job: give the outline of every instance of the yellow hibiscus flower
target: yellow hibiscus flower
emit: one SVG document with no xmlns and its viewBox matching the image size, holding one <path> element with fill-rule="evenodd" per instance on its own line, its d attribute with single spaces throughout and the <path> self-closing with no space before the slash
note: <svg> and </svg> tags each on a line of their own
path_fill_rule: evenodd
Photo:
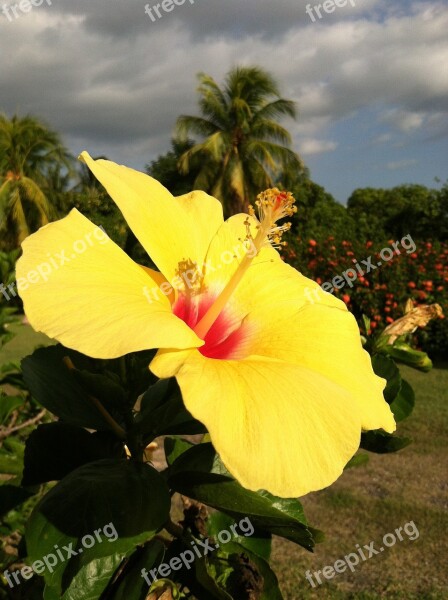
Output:
<svg viewBox="0 0 448 600">
<path fill-rule="evenodd" d="M 160 272 L 139 266 L 76 209 L 65 218 L 44 227 L 23 242 L 23 255 L 17 265 L 18 286 L 31 326 L 68 346 L 92 357 L 108 359 L 151 348 L 159 349 L 149 368 L 160 378 L 176 377 L 187 409 L 208 428 L 213 444 L 227 468 L 249 490 L 265 489 L 280 497 L 296 497 L 327 486 L 338 477 L 359 446 L 361 430 L 380 429 L 392 432 L 396 424 L 382 393 L 386 382 L 374 374 L 369 356 L 362 348 L 357 324 L 343 302 L 326 293 L 309 294 L 319 286 L 283 262 L 271 243 L 277 243 L 284 228 L 275 222 L 293 212 L 291 195 L 269 191 L 259 197 L 259 220 L 253 215 L 236 215 L 224 222 L 220 201 L 198 190 L 175 198 L 161 184 L 144 174 L 105 160 L 94 161 L 86 152 L 81 157 L 117 204 L 130 227 Z"/>
</svg>

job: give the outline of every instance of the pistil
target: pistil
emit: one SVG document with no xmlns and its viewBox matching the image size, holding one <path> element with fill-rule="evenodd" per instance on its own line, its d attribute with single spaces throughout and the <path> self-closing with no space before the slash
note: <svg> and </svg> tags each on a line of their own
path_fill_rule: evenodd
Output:
<svg viewBox="0 0 448 600">
<path fill-rule="evenodd" d="M 267 190 L 258 196 L 256 203 L 259 218 L 257 226 L 258 230 L 257 234 L 253 240 L 250 230 L 251 221 L 248 216 L 244 223 L 247 230 L 247 237 L 252 241 L 255 251 L 250 257 L 246 254 L 228 282 L 217 298 L 194 328 L 195 332 L 202 340 L 211 328 L 249 268 L 254 259 L 268 242 L 276 247 L 283 245 L 281 238 L 283 232 L 289 230 L 290 224 L 276 226 L 277 221 L 287 216 L 292 216 L 297 210 L 294 205 L 294 197 L 288 192 L 281 192 L 276 188 Z M 250 215 L 255 218 L 255 210 L 251 207 Z"/>
</svg>

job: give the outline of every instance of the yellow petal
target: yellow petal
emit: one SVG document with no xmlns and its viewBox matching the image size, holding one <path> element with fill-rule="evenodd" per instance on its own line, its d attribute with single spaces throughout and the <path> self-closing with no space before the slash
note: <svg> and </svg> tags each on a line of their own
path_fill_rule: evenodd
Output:
<svg viewBox="0 0 448 600">
<path fill-rule="evenodd" d="M 345 309 L 315 304 L 309 304 L 295 310 L 292 304 L 287 308 L 285 299 L 279 312 L 272 310 L 270 303 L 270 287 L 268 283 L 265 288 L 260 288 L 257 297 L 258 304 L 252 313 L 247 316 L 245 321 L 248 325 L 259 323 L 249 345 L 251 354 L 271 357 L 301 365 L 323 376 L 344 388 L 352 394 L 359 406 L 363 429 L 369 430 L 382 428 L 386 431 L 393 432 L 396 428 L 393 415 L 382 394 L 386 381 L 374 374 L 370 357 L 362 347 L 358 326 L 352 314 Z"/>
<path fill-rule="evenodd" d="M 25 311 L 32 326 L 65 345 L 95 358 L 114 358 L 131 352 L 158 347 L 186 348 L 201 346 L 201 342 L 188 326 L 172 314 L 169 300 L 162 294 L 149 295 L 151 288 L 158 288 L 157 282 L 150 277 L 149 273 L 134 262 L 100 229 L 74 209 L 64 219 L 48 225 L 26 239 L 23 244 L 23 255 L 17 263 L 17 279 L 19 292 L 24 302 Z"/>
<path fill-rule="evenodd" d="M 205 358 L 197 350 L 181 352 L 162 352 L 152 361 L 151 368 L 158 376 L 169 371 L 170 361 L 180 386 L 185 404 L 193 416 L 205 424 L 211 436 L 211 440 L 229 471 L 247 488 L 252 490 L 265 489 L 278 496 L 293 497 L 326 487 L 335 481 L 359 446 L 361 426 L 358 405 L 349 392 L 318 374 L 303 367 L 263 358 L 251 357 L 241 361 L 214 360 Z M 179 369 L 179 354 L 184 362 Z"/>
<path fill-rule="evenodd" d="M 175 377 L 184 364 L 190 356 L 193 351 L 192 349 L 182 350 L 178 350 L 171 348 L 173 349 L 159 349 L 149 366 L 150 370 L 160 379 L 166 379 L 171 377 Z"/>
<path fill-rule="evenodd" d="M 208 247 L 213 236 L 223 221 L 222 206 L 219 201 L 203 192 L 197 191 L 176 198 L 156 180 L 142 173 L 106 160 L 93 160 L 87 152 L 83 152 L 81 157 L 95 176 L 104 186 L 121 211 L 129 226 L 158 268 L 171 283 L 178 274 L 179 262 L 184 261 L 196 262 L 202 265 Z"/>
</svg>

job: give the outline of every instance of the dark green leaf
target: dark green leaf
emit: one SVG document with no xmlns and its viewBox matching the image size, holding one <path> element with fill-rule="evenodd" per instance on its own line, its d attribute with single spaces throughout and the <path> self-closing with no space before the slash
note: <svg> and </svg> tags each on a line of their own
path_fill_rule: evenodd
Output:
<svg viewBox="0 0 448 600">
<path fill-rule="evenodd" d="M 371 452 L 382 454 L 395 452 L 400 450 L 409 445 L 413 441 L 409 438 L 402 438 L 380 431 L 370 431 L 362 434 L 360 447 Z"/>
<path fill-rule="evenodd" d="M 57 422 L 42 425 L 32 432 L 26 442 L 23 477 L 22 485 L 28 486 L 61 479 L 82 465 L 102 459 L 123 457 L 124 450 L 122 444 L 109 432 L 88 433 L 85 429 L 64 422 Z"/>
<path fill-rule="evenodd" d="M 379 354 L 375 354 L 372 358 L 372 365 L 375 373 L 387 381 L 387 385 L 383 392 L 384 398 L 390 405 L 399 392 L 401 387 L 401 376 L 399 370 L 393 360 L 386 356 Z"/>
<path fill-rule="evenodd" d="M 0 486 L 0 518 L 7 514 L 11 510 L 26 501 L 32 494 L 20 487 L 5 484 L 5 485 Z"/>
<path fill-rule="evenodd" d="M 88 359 L 80 354 L 59 345 L 39 349 L 22 361 L 23 376 L 30 392 L 39 403 L 66 422 L 83 427 L 100 430 L 109 430 L 108 426 L 101 414 L 89 398 L 87 393 L 71 371 L 63 362 L 64 357 L 69 356 L 78 368 L 86 368 L 92 364 Z"/>
<path fill-rule="evenodd" d="M 167 520 L 170 508 L 170 496 L 164 480 L 157 471 L 148 465 L 124 460 L 102 460 L 84 466 L 72 472 L 47 493 L 34 510 L 27 524 L 26 537 L 29 555 L 32 561 L 55 552 L 55 544 L 62 548 L 72 543 L 74 549 L 83 551 L 65 561 L 58 561 L 52 574 L 47 570 L 43 573 L 46 583 L 62 592 L 68 589 L 77 573 L 93 560 L 111 556 L 116 561 L 124 557 L 138 545 L 151 539 Z M 96 531 L 100 532 L 101 542 L 95 539 Z M 90 549 L 85 548 L 93 539 L 94 543 Z M 88 544 L 82 544 L 88 538 Z"/>
<path fill-rule="evenodd" d="M 403 379 L 400 391 L 393 401 L 391 405 L 391 410 L 393 411 L 394 415 L 396 421 L 399 422 L 407 418 L 412 412 L 414 407 L 415 401 L 415 394 L 412 387 L 407 381 Z"/>
<path fill-rule="evenodd" d="M 251 531 L 249 530 L 246 536 L 239 528 L 237 523 L 235 527 L 235 522 L 233 518 L 220 511 L 217 511 L 210 514 L 207 521 L 207 529 L 209 536 L 215 538 L 222 531 L 232 531 L 231 528 L 233 526 L 238 535 L 232 537 L 232 541 L 253 552 L 267 561 L 270 557 L 272 544 L 272 537 L 269 533 L 255 532 L 250 535 Z"/>
<path fill-rule="evenodd" d="M 142 398 L 140 413 L 136 416 L 135 431 L 140 435 L 146 443 L 161 435 L 175 435 L 204 433 L 205 429 L 203 425 L 193 418 L 191 414 L 185 408 L 180 391 L 176 381 L 172 379 L 161 380 L 149 388 Z"/>
<path fill-rule="evenodd" d="M 124 382 L 123 381 L 123 374 L 120 372 L 120 378 L 124 384 L 125 383 L 126 390 L 129 392 L 131 398 L 136 398 L 145 392 L 149 386 L 157 381 L 157 377 L 150 371 L 148 367 L 158 350 L 152 349 L 133 353 L 124 357 L 126 364 L 126 378 Z"/>
<path fill-rule="evenodd" d="M 90 372 L 85 370 L 75 370 L 73 373 L 75 377 L 80 383 L 84 390 L 89 394 L 97 398 L 107 409 L 111 413 L 115 415 L 122 415 L 126 412 L 127 403 L 125 390 L 115 381 L 109 376 Z"/>
<path fill-rule="evenodd" d="M 168 379 L 161 379 L 147 389 L 143 396 L 141 401 L 140 414 L 139 416 L 142 421 L 147 418 L 147 415 L 150 415 L 167 401 L 172 396 L 178 396 L 179 390 L 174 378 L 170 378 Z"/>
<path fill-rule="evenodd" d="M 307 526 L 302 506 L 297 499 L 284 499 L 275 497 L 265 491 L 253 492 L 242 487 L 227 471 L 210 443 L 203 443 L 195 446 L 180 456 L 174 463 L 169 471 L 169 486 L 180 493 L 218 509 L 235 518 L 243 516 L 248 516 L 255 528 L 289 539 L 311 551 L 315 543 L 321 539 L 321 533 Z"/>
<path fill-rule="evenodd" d="M 165 545 L 156 539 L 152 540 L 142 548 L 137 549 L 129 559 L 124 572 L 118 583 L 114 588 L 114 592 L 111 596 L 111 600 L 145 600 L 149 587 L 143 576 L 143 568 L 148 573 L 159 565 L 163 560 L 165 552 Z M 148 581 L 152 581 L 152 577 L 147 574 Z"/>
<path fill-rule="evenodd" d="M 165 454 L 168 465 L 172 465 L 177 458 L 182 454 L 191 448 L 193 444 L 189 441 L 178 438 L 166 437 L 164 440 L 164 446 Z"/>
</svg>

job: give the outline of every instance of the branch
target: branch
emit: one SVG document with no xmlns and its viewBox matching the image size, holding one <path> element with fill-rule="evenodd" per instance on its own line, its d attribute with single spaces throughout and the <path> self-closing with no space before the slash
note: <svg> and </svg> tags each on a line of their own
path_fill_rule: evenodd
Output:
<svg viewBox="0 0 448 600">
<path fill-rule="evenodd" d="M 0 431 L 0 441 L 4 439 L 10 435 L 31 425 L 34 425 L 44 417 L 46 413 L 46 409 L 43 409 L 34 417 L 16 426 L 7 428 Z"/>
<path fill-rule="evenodd" d="M 184 532 L 183 528 L 176 524 L 170 519 L 164 524 L 164 529 L 174 537 L 175 537 L 179 538 L 183 536 Z"/>
</svg>

